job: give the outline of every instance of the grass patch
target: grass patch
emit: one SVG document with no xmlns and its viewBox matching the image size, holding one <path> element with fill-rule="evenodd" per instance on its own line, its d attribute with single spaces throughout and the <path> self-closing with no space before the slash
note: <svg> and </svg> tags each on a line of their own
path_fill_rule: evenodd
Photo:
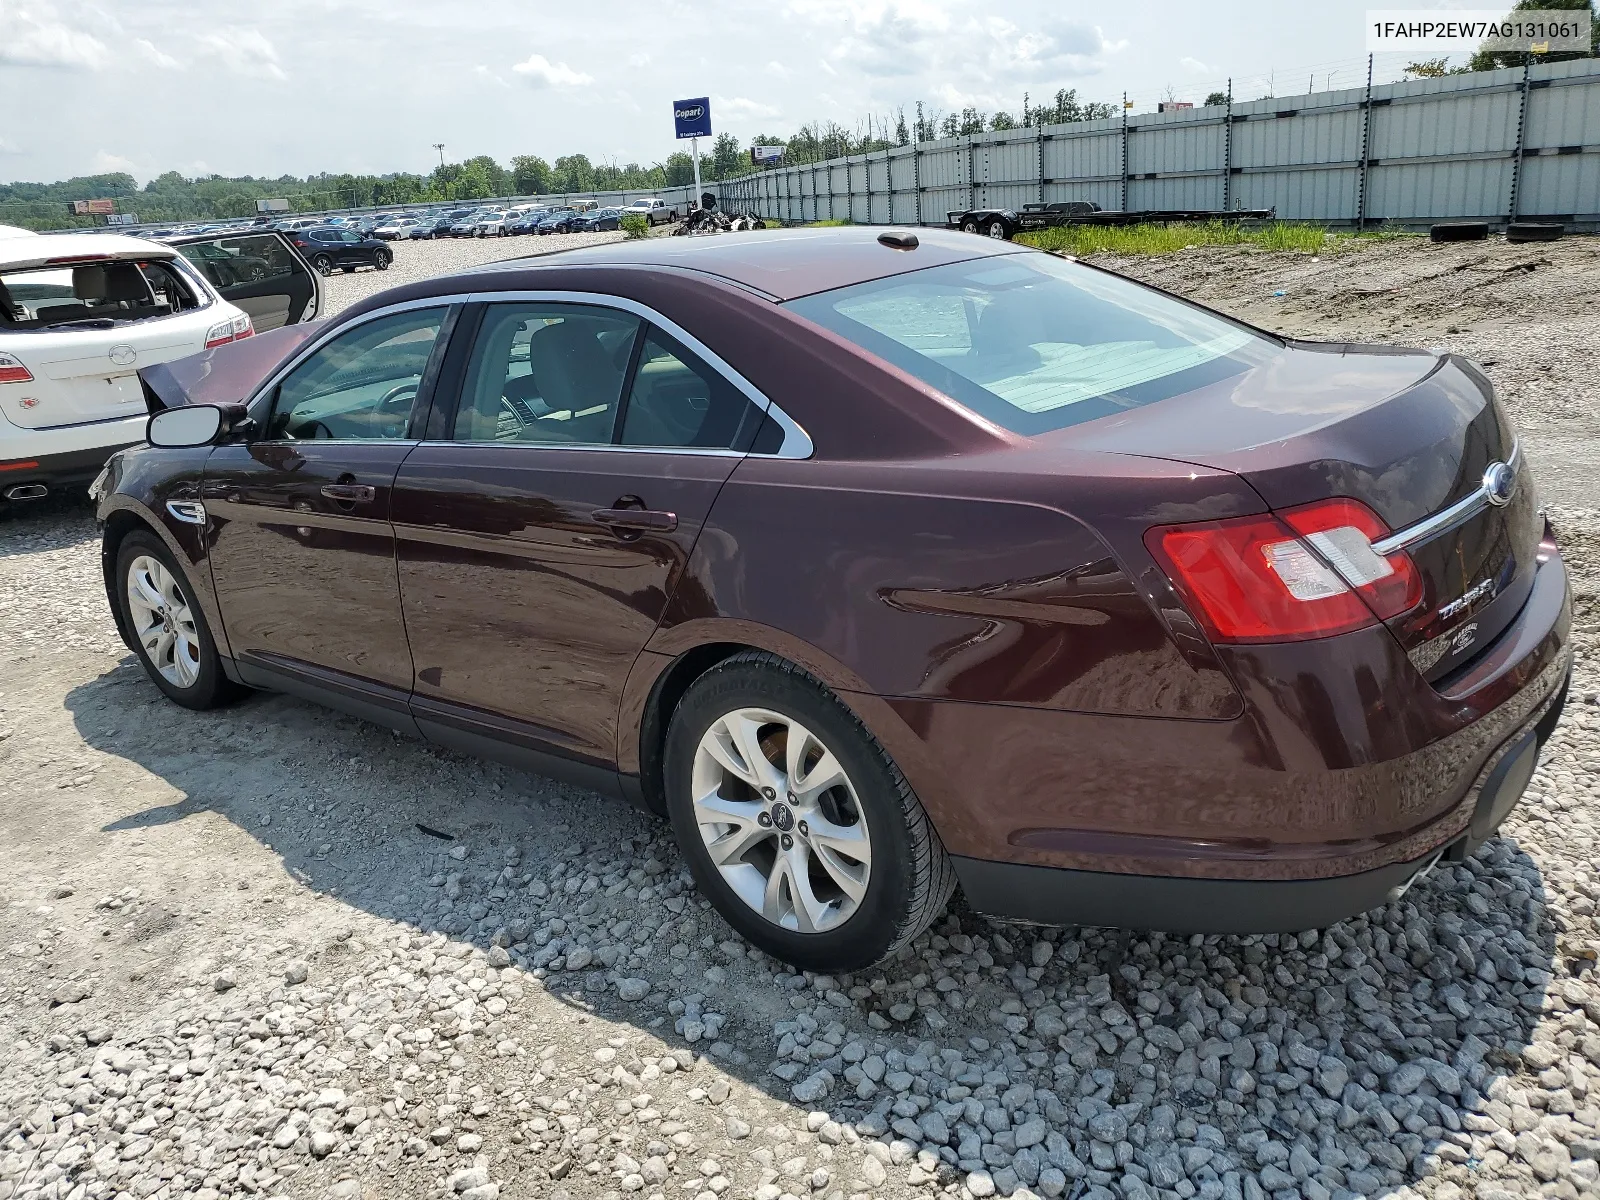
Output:
<svg viewBox="0 0 1600 1200">
<path fill-rule="evenodd" d="M 1042 249 L 1079 256 L 1101 253 L 1149 255 L 1173 253 L 1196 245 L 1249 245 L 1269 250 L 1315 253 L 1323 248 L 1328 233 L 1322 225 L 1276 222 L 1249 227 L 1236 222 L 1213 221 L 1188 224 L 1147 224 L 1124 226 L 1068 225 L 1017 236 L 1017 241 Z"/>
<path fill-rule="evenodd" d="M 807 228 L 830 227 L 842 227 L 852 225 L 851 221 L 844 219 L 830 219 L 802 223 L 801 227 Z"/>
</svg>

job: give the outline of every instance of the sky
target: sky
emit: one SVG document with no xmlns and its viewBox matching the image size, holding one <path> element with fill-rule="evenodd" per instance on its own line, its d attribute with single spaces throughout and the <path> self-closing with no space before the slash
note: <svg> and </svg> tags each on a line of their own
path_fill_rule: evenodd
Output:
<svg viewBox="0 0 1600 1200">
<path fill-rule="evenodd" d="M 597 3 L 436 0 L 101 0 L 0 0 L 0 181 L 46 181 L 121 169 L 144 181 L 169 169 L 192 175 L 425 172 L 439 161 L 432 144 L 442 142 L 448 157 L 586 154 L 594 161 L 658 163 L 675 150 L 670 109 L 675 99 L 710 95 L 713 126 L 747 141 L 759 132 L 786 135 L 808 120 L 833 120 L 853 129 L 870 112 L 882 115 L 920 100 L 948 112 L 968 105 L 1019 112 L 1025 90 L 1037 101 L 1065 86 L 1084 99 L 1119 102 L 1125 90 L 1141 112 L 1165 98 L 1199 102 L 1233 75 L 1239 99 L 1364 83 L 1366 3 L 1268 4 L 1221 0 L 1122 0 L 1117 4 L 1022 0 L 987 7 L 944 0 L 773 0 L 759 5 L 655 0 Z M 1378 78 L 1396 78 L 1404 61 L 1381 54 Z"/>
</svg>

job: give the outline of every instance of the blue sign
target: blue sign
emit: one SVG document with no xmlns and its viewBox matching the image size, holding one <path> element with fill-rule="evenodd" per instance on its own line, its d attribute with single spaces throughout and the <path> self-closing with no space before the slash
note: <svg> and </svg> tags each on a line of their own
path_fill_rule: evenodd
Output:
<svg viewBox="0 0 1600 1200">
<path fill-rule="evenodd" d="M 676 135 L 678 139 L 698 137 L 711 137 L 709 97 L 702 97 L 675 101 L 674 106 L 674 116 Z"/>
</svg>

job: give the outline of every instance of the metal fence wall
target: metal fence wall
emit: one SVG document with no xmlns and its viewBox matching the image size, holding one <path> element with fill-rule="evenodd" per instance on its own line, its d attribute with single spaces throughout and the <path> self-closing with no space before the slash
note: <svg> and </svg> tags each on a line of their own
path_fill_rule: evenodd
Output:
<svg viewBox="0 0 1600 1200">
<path fill-rule="evenodd" d="M 786 221 L 847 220 L 860 223 L 943 224 L 947 210 L 1020 207 L 1027 202 L 1089 200 L 1107 209 L 1274 208 L 1279 218 L 1344 226 L 1415 226 L 1446 218 L 1485 219 L 1498 224 L 1524 217 L 1560 218 L 1574 228 L 1600 228 L 1600 60 L 1585 59 L 1097 121 L 942 139 L 829 162 L 780 168 L 717 185 L 724 206 Z"/>
</svg>

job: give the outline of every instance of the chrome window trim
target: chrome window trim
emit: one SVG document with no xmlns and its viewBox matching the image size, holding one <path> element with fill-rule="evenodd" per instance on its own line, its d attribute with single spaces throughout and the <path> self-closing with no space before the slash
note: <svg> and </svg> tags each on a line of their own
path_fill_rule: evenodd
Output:
<svg viewBox="0 0 1600 1200">
<path fill-rule="evenodd" d="M 282 366 L 251 394 L 245 405 L 251 409 L 264 397 L 269 395 L 284 379 L 310 357 L 339 336 L 364 325 L 371 320 L 406 311 L 436 307 L 448 310 L 452 304 L 466 303 L 466 295 L 458 294 L 444 297 L 432 297 L 393 304 L 371 311 L 358 320 L 337 325 L 323 331 L 304 345 Z M 366 442 L 377 439 L 359 439 Z M 409 439 L 386 439 L 391 440 L 413 440 Z"/>
<path fill-rule="evenodd" d="M 1490 505 L 1487 488 L 1481 484 L 1473 493 L 1424 519 L 1373 544 L 1373 550 L 1381 556 L 1387 556 L 1423 542 L 1448 531 L 1469 519 Z M 1504 463 L 1515 473 L 1519 470 L 1520 442 L 1514 444 Z"/>
<path fill-rule="evenodd" d="M 473 293 L 467 298 L 473 303 L 538 302 L 582 304 L 621 310 L 659 327 L 695 354 L 777 423 L 784 433 L 784 440 L 777 452 L 751 456 L 804 459 L 811 457 L 815 447 L 805 431 L 765 395 L 705 344 L 674 321 L 648 306 L 628 298 L 609 294 L 559 290 L 517 290 Z M 695 448 L 671 447 L 632 447 L 598 444 L 593 448 L 661 453 L 687 452 Z M 709 453 L 745 456 L 744 451 L 718 450 Z"/>
<path fill-rule="evenodd" d="M 777 423 L 785 436 L 775 453 L 758 454 L 722 449 L 679 447 L 626 447 L 613 444 L 571 445 L 547 444 L 551 449 L 586 449 L 649 453 L 681 453 L 714 456 L 807 459 L 814 455 L 814 444 L 804 428 L 700 340 L 656 310 L 631 299 L 608 294 L 551 290 L 520 290 L 452 294 L 414 299 L 365 312 L 359 320 L 334 326 L 311 340 L 251 394 L 246 404 L 251 410 L 304 361 L 337 337 L 372 320 L 405 311 L 470 303 L 528 302 L 577 303 L 620 309 L 658 326 L 694 352 Z M 506 444 L 533 449 L 543 444 L 478 442 L 474 445 Z M 428 444 L 457 444 L 451 439 L 434 441 Z"/>
</svg>

